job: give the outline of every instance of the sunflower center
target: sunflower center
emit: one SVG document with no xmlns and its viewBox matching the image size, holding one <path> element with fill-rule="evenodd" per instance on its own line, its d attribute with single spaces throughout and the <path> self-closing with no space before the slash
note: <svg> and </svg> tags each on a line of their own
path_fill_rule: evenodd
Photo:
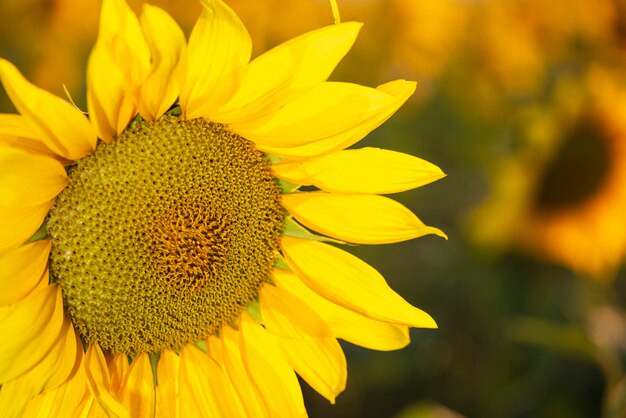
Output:
<svg viewBox="0 0 626 418">
<path fill-rule="evenodd" d="M 610 150 L 608 144 L 607 134 L 599 124 L 593 121 L 584 120 L 569 133 L 555 157 L 547 167 L 540 181 L 535 200 L 535 208 L 541 212 L 550 212 L 572 208 L 579 205 L 595 195 L 602 187 L 610 169 Z"/>
<path fill-rule="evenodd" d="M 100 144 L 92 154 L 80 160 L 70 169 L 68 186 L 58 197 L 48 219 L 48 230 L 52 237 L 51 268 L 52 278 L 61 285 L 66 310 L 84 341 L 97 343 L 109 352 L 131 354 L 181 348 L 184 344 L 198 341 L 218 331 L 224 324 L 234 320 L 257 296 L 259 287 L 268 281 L 277 250 L 284 217 L 279 201 L 280 190 L 272 173 L 268 159 L 247 140 L 227 131 L 221 126 L 198 119 L 186 121 L 167 115 L 156 122 L 135 121 L 110 145 Z"/>
</svg>

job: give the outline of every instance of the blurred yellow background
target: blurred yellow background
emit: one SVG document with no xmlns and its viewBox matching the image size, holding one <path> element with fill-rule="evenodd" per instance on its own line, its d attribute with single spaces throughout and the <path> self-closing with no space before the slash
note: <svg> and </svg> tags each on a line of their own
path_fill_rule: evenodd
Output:
<svg viewBox="0 0 626 418">
<path fill-rule="evenodd" d="M 441 228 L 451 237 L 447 243 L 432 237 L 383 247 L 354 247 L 353 251 L 379 269 L 399 293 L 434 316 L 441 329 L 434 331 L 412 330 L 412 345 L 398 352 L 379 354 L 345 344 L 349 362 L 348 388 L 334 406 L 305 388 L 306 399 L 311 417 L 394 417 L 398 418 L 459 417 L 626 417 L 626 275 L 622 264 L 626 248 L 626 0 L 338 0 L 342 18 L 366 23 L 356 44 L 332 78 L 374 86 L 395 78 L 416 79 L 419 91 L 397 115 L 358 145 L 381 146 L 417 155 L 438 165 L 449 175 L 445 180 L 397 197 L 428 223 Z M 0 55 L 16 64 L 31 81 L 63 97 L 65 87 L 79 107 L 85 108 L 84 76 L 86 61 L 97 32 L 100 0 L 0 0 Z M 334 22 L 328 0 L 226 0 L 248 27 L 256 55 L 296 35 Z M 169 11 L 188 35 L 201 7 L 196 0 L 157 0 L 150 2 Z M 0 112 L 13 112 L 4 92 L 0 91 Z M 140 12 L 142 1 L 130 0 L 131 7 Z"/>
</svg>

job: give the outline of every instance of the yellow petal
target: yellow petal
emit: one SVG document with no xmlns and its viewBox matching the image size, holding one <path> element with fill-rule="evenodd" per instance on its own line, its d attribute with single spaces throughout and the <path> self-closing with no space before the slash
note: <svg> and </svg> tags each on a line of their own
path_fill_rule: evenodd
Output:
<svg viewBox="0 0 626 418">
<path fill-rule="evenodd" d="M 10 305 L 22 299 L 32 292 L 35 292 L 48 284 L 46 271 L 48 263 L 48 257 L 50 250 L 50 240 L 43 240 L 21 246 L 14 250 L 6 253 L 0 257 L 0 289 L 4 289 L 0 294 L 0 306 Z M 43 279 L 45 275 L 46 280 Z"/>
<path fill-rule="evenodd" d="M 25 407 L 28 401 L 40 393 L 56 388 L 68 378 L 77 365 L 78 353 L 78 343 L 76 334 L 69 319 L 65 319 L 62 330 L 49 353 L 38 363 L 26 373 L 13 380 L 3 383 L 0 393 L 0 408 L 6 416 L 17 416 Z"/>
<path fill-rule="evenodd" d="M 67 382 L 52 390 L 40 395 L 31 401 L 24 412 L 24 417 L 39 418 L 51 418 L 82 417 L 84 413 L 88 412 L 90 406 L 89 402 L 93 399 L 87 387 L 86 379 L 83 367 L 79 360 L 79 365 Z"/>
<path fill-rule="evenodd" d="M 89 347 L 85 355 L 85 363 L 84 363 L 88 386 L 96 401 L 97 405 L 111 415 L 115 417 L 130 417 L 128 410 L 111 392 L 110 377 L 108 368 L 103 354 L 100 348 L 96 343 L 92 343 Z"/>
<path fill-rule="evenodd" d="M 323 322 L 315 312 L 288 293 L 270 285 L 266 285 L 261 290 L 259 295 L 262 315 L 267 330 L 279 337 L 279 343 L 283 349 L 283 354 L 291 366 L 307 383 L 333 404 L 337 395 L 345 389 L 347 374 L 346 360 L 342 350 L 329 327 Z"/>
<path fill-rule="evenodd" d="M 110 390 L 112 394 L 121 399 L 122 391 L 124 380 L 129 368 L 128 357 L 123 354 L 117 354 L 107 359 L 108 368 L 109 372 Z"/>
<path fill-rule="evenodd" d="M 340 249 L 324 243 L 289 237 L 283 237 L 281 247 L 289 265 L 303 282 L 318 294 L 333 302 L 353 311 L 357 312 L 374 319 L 416 327 L 429 328 L 436 328 L 436 324 L 428 314 L 412 306 L 386 284 L 385 279 L 372 267 L 358 258 Z"/>
<path fill-rule="evenodd" d="M 176 418 L 180 417 L 179 392 L 179 375 L 180 357 L 174 351 L 166 350 L 161 352 L 160 358 L 158 364 L 157 370 L 156 405 L 158 417 Z"/>
<path fill-rule="evenodd" d="M 244 416 L 244 410 L 233 387 L 223 369 L 207 355 L 192 345 L 188 344 L 181 350 L 180 375 L 180 412 L 182 417 L 192 417 L 199 416 L 220 418 L 225 417 L 235 417 Z"/>
<path fill-rule="evenodd" d="M 67 159 L 76 160 L 86 155 L 96 148 L 96 133 L 86 117 L 70 103 L 49 93 L 29 83 L 12 64 L 0 58 L 0 77 L 7 93 L 17 109 L 37 131 L 38 137 L 51 151 Z"/>
<path fill-rule="evenodd" d="M 38 229 L 47 215 L 53 201 L 49 201 L 40 205 L 28 207 L 0 208 L 0 217 L 3 221 L 0 231 L 0 255 L 11 249 L 16 248 L 29 239 Z"/>
<path fill-rule="evenodd" d="M 313 185 L 325 191 L 350 193 L 351 192 L 381 194 L 399 192 L 419 187 L 444 177 L 444 173 L 436 166 L 424 160 L 408 154 L 376 148 L 363 148 L 346 150 L 302 162 L 297 161 L 280 163 L 273 166 L 274 171 L 278 177 L 296 184 L 307 185 Z"/>
<path fill-rule="evenodd" d="M 40 362 L 58 339 L 63 325 L 63 306 L 60 287 L 51 285 L 15 304 L 7 307 L 0 307 L 0 335 L 5 336 L 0 344 L 0 385 L 23 374 Z"/>
<path fill-rule="evenodd" d="M 299 300 L 298 304 L 306 304 L 317 314 L 318 314 L 331 329 L 334 335 L 351 343 L 371 349 L 384 351 L 400 349 L 408 345 L 410 341 L 407 326 L 375 320 L 331 302 L 317 294 L 308 287 L 294 274 L 287 270 L 275 269 L 273 273 L 274 284 L 290 294 L 295 298 Z"/>
<path fill-rule="evenodd" d="M 154 416 L 155 410 L 155 395 L 154 378 L 149 358 L 147 353 L 141 353 L 136 357 L 125 375 L 123 384 L 121 390 L 121 398 L 122 402 L 130 412 L 131 416 L 138 417 L 150 417 Z"/>
<path fill-rule="evenodd" d="M 254 417 L 264 417 L 269 415 L 255 388 L 251 382 L 242 360 L 238 342 L 239 336 L 239 332 L 229 326 L 225 326 L 220 330 L 222 345 L 222 349 L 225 369 L 241 401 L 247 416 Z"/>
<path fill-rule="evenodd" d="M 145 119 L 154 120 L 163 115 L 176 100 L 178 96 L 179 87 L 174 73 L 177 68 L 186 43 L 184 34 L 175 21 L 162 9 L 146 4 L 143 8 L 143 12 L 140 19 L 142 29 L 151 53 L 151 69 L 149 75 L 140 87 L 139 111 Z"/>
<path fill-rule="evenodd" d="M 124 0 L 103 0 L 98 38 L 90 56 L 87 67 L 87 99 L 90 116 L 101 138 L 108 142 L 126 127 L 131 118 L 136 114 L 136 91 L 140 82 L 147 76 L 150 63 L 150 54 L 137 18 Z"/>
<path fill-rule="evenodd" d="M 58 156 L 46 143 L 46 136 L 39 134 L 36 128 L 32 127 L 27 118 L 21 115 L 15 114 L 0 114 L 0 146 L 7 146 L 53 157 L 58 158 Z"/>
<path fill-rule="evenodd" d="M 317 141 L 307 144 L 288 148 L 284 147 L 261 145 L 256 145 L 259 149 L 270 154 L 283 158 L 292 159 L 301 159 L 320 156 L 325 154 L 344 149 L 356 143 L 387 120 L 392 115 L 399 109 L 413 93 L 415 89 L 415 83 L 402 80 L 396 80 L 377 87 L 376 90 L 391 95 L 388 104 L 353 128 L 335 136 Z"/>
<path fill-rule="evenodd" d="M 0 146 L 0 207 L 4 208 L 19 207 L 26 207 L 40 205 L 51 200 L 64 188 L 67 181 L 66 173 L 62 164 L 56 160 L 46 156 L 33 154 L 20 150 Z"/>
<path fill-rule="evenodd" d="M 249 376 L 256 388 L 271 417 L 303 417 L 307 416 L 299 383 L 293 370 L 284 359 L 276 338 L 270 334 L 255 321 L 245 310 L 241 317 L 240 330 L 240 339 L 239 343 L 243 361 Z"/>
<path fill-rule="evenodd" d="M 229 127 L 235 132 L 261 146 L 278 147 L 294 147 L 329 138 L 349 132 L 386 108 L 393 99 L 390 95 L 375 89 L 349 83 L 331 82 L 324 82 L 273 112 L 266 117 L 240 123 L 230 122 Z"/>
<path fill-rule="evenodd" d="M 222 0 L 201 0 L 203 7 L 203 12 L 193 29 L 188 43 L 180 95 L 180 103 L 187 120 L 199 117 L 209 117 L 215 110 L 228 101 L 235 91 L 238 85 L 242 74 L 249 61 L 251 52 L 251 41 L 248 33 L 244 26 L 235 13 Z"/>
<path fill-rule="evenodd" d="M 434 234 L 446 237 L 439 229 L 425 225 L 408 209 L 399 203 L 386 197 L 373 195 L 351 194 L 342 194 L 319 192 L 286 194 L 282 196 L 282 204 L 300 223 L 323 234 L 345 241 L 364 244 L 378 244 L 398 242 L 415 238 L 428 234 Z"/>
<path fill-rule="evenodd" d="M 339 62 L 351 48 L 362 25 L 354 22 L 349 22 L 317 29 L 295 38 L 276 47 L 254 59 L 249 65 L 236 92 L 230 100 L 213 115 L 210 119 L 228 124 L 244 122 L 261 118 L 276 110 L 302 93 L 304 88 L 311 87 L 326 80 Z"/>
</svg>

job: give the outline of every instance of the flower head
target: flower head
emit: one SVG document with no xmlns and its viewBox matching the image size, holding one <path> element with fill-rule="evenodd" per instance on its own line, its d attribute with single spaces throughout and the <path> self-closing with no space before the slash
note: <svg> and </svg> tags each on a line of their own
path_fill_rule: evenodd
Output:
<svg viewBox="0 0 626 418">
<path fill-rule="evenodd" d="M 394 293 L 376 270 L 339 247 L 345 243 L 388 244 L 442 231 L 425 225 L 403 205 L 380 195 L 411 189 L 444 176 L 436 166 L 412 156 L 376 148 L 346 149 L 388 119 L 414 91 L 414 83 L 398 80 L 373 88 L 325 80 L 356 39 L 360 24 L 350 22 L 328 26 L 300 36 L 250 61 L 250 38 L 237 16 L 220 0 L 202 0 L 203 11 L 187 41 L 167 12 L 147 5 L 138 19 L 123 0 L 104 0 L 100 28 L 87 68 L 88 118 L 69 103 L 28 83 L 11 63 L 0 60 L 0 79 L 20 115 L 0 115 L 0 213 L 4 223 L 0 235 L 0 332 L 10 337 L 0 344 L 0 404 L 9 415 L 41 413 L 48 416 L 66 416 L 71 412 L 104 412 L 110 416 L 301 416 L 306 415 L 296 373 L 331 402 L 345 388 L 346 362 L 337 338 L 374 349 L 393 350 L 408 344 L 408 327 L 436 327 L 432 318 Z"/>
</svg>

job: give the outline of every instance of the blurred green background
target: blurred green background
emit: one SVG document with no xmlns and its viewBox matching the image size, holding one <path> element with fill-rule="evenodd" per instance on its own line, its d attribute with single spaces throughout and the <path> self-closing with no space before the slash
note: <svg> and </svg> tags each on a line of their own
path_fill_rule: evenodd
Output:
<svg viewBox="0 0 626 418">
<path fill-rule="evenodd" d="M 626 349 L 626 278 L 622 266 L 626 236 L 626 2 L 618 0 L 338 0 L 343 19 L 366 23 L 355 46 L 331 78 L 374 86 L 398 78 L 418 80 L 418 92 L 400 112 L 358 145 L 383 147 L 417 155 L 440 166 L 449 176 L 433 184 L 393 196 L 415 212 L 425 223 L 444 229 L 450 241 L 427 237 L 400 244 L 349 249 L 381 271 L 391 286 L 411 303 L 427 311 L 438 321 L 439 330 L 411 330 L 412 344 L 397 352 L 375 352 L 344 344 L 349 366 L 348 387 L 333 406 L 302 383 L 310 416 L 423 418 L 626 417 L 626 382 L 623 371 Z M 0 0 L 0 55 L 16 64 L 31 81 L 61 96 L 64 84 L 80 108 L 85 108 L 84 73 L 87 56 L 96 34 L 100 0 Z M 226 0 L 243 19 L 252 36 L 256 54 L 307 30 L 333 23 L 327 0 Z M 201 7 L 195 0 L 153 0 L 175 17 L 188 35 Z M 0 93 L 0 112 L 14 112 L 4 93 Z M 139 11 L 140 1 L 129 1 Z"/>
</svg>

